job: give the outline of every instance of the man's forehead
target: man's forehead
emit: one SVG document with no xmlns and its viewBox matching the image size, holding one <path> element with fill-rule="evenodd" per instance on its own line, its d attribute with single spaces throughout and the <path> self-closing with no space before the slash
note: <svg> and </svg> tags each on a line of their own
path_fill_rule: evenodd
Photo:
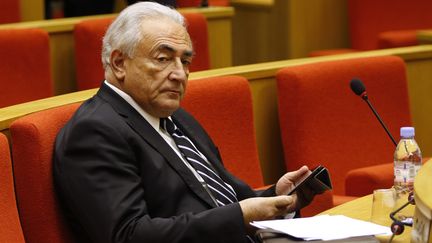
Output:
<svg viewBox="0 0 432 243">
<path fill-rule="evenodd" d="M 191 49 L 183 50 L 178 50 L 174 47 L 168 44 L 161 44 L 156 47 L 157 49 L 157 50 L 166 52 L 177 53 L 181 51 L 182 52 L 181 55 L 190 56 L 194 55 L 193 54 L 193 51 Z"/>
</svg>

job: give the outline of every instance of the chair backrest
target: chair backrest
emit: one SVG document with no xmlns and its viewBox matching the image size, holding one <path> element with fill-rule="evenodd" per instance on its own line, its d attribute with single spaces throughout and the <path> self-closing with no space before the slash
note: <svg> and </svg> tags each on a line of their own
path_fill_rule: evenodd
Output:
<svg viewBox="0 0 432 243">
<path fill-rule="evenodd" d="M 48 34 L 45 30 L 37 29 L 2 29 L 0 32 L 0 56 L 4 58 L 0 58 L 0 107 L 3 107 L 34 100 L 49 97 L 53 95 L 53 86 L 50 67 L 50 60 L 49 39 Z"/>
<path fill-rule="evenodd" d="M 20 242 L 25 243 L 24 238 L 20 222 L 16 201 L 11 160 L 10 153 L 9 145 L 6 136 L 0 132 L 0 242 Z"/>
<path fill-rule="evenodd" d="M 104 72 L 101 59 L 102 41 L 104 34 L 111 23 L 114 19 L 114 17 L 105 17 L 107 18 L 97 19 L 85 20 L 75 25 L 74 30 L 75 58 L 77 89 L 80 90 L 95 88 L 99 87 L 104 78 Z"/>
<path fill-rule="evenodd" d="M 114 19 L 114 16 L 100 19 L 85 20 L 75 25 L 74 30 L 75 52 L 75 58 L 77 85 L 78 90 L 90 89 L 99 87 L 104 77 L 104 72 L 101 60 L 102 39 L 109 26 Z M 204 15 L 199 13 L 183 13 L 184 16 L 188 24 L 187 26 L 196 54 L 189 71 L 198 71 L 210 69 L 210 59 L 208 41 L 207 21 Z"/>
<path fill-rule="evenodd" d="M 54 191 L 52 171 L 52 155 L 55 138 L 60 128 L 63 126 L 76 110 L 79 104 L 72 104 L 34 113 L 20 118 L 14 121 L 10 127 L 12 143 L 13 164 L 18 207 L 22 226 L 25 238 L 27 243 L 48 242 L 74 242 L 62 214 Z"/>
<path fill-rule="evenodd" d="M 350 80 L 356 77 L 362 80 L 367 89 L 370 100 L 393 135 L 398 136 L 400 126 L 406 126 L 411 124 L 405 65 L 401 58 L 392 56 L 351 59 L 310 64 L 284 68 L 277 73 L 277 80 L 279 119 L 286 166 L 288 170 L 294 169 L 305 163 L 311 166 L 322 164 L 329 169 L 334 187 L 333 192 L 340 195 L 345 195 L 345 176 L 349 170 L 366 166 L 392 162 L 392 158 L 395 147 L 377 120 L 363 100 L 352 92 L 349 84 Z"/>
<path fill-rule="evenodd" d="M 432 15 L 430 14 L 432 10 L 432 1 L 428 0 L 418 0 L 414 2 L 404 1 L 382 0 L 378 1 L 372 0 L 349 0 L 348 3 L 349 29 L 352 48 L 362 50 L 378 49 L 378 36 L 381 32 L 390 31 L 428 28 L 432 28 Z"/>
<path fill-rule="evenodd" d="M 252 97 L 248 81 L 245 78 L 236 76 L 208 78 L 189 81 L 185 98 L 181 105 L 188 111 L 202 124 L 218 147 L 226 168 L 235 175 L 253 187 L 259 187 L 264 185 L 258 155 L 253 118 Z"/>
<path fill-rule="evenodd" d="M 17 22 L 21 21 L 20 6 L 20 0 L 3 0 L 5 1 L 0 1 L 0 24 L 11 23 Z"/>
</svg>

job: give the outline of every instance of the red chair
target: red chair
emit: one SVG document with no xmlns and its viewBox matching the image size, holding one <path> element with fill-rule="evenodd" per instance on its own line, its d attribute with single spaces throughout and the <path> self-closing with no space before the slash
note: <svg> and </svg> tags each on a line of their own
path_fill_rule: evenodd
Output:
<svg viewBox="0 0 432 243">
<path fill-rule="evenodd" d="M 0 132 L 0 242 L 12 242 L 23 243 L 25 242 L 19 218 L 15 195 L 13 176 L 9 145 L 6 136 Z"/>
<path fill-rule="evenodd" d="M 1 88 L 0 93 L 0 107 L 4 107 L 30 101 L 49 97 L 53 95 L 53 87 L 51 75 L 50 64 L 49 36 L 46 31 L 38 29 L 4 29 L 0 31 L 0 56 L 3 57 L 0 61 L 0 84 Z"/>
<path fill-rule="evenodd" d="M 17 22 L 21 21 L 20 6 L 20 0 L 3 0 L 5 1 L 0 1 L 0 24 L 11 23 Z"/>
<path fill-rule="evenodd" d="M 114 17 L 106 17 L 108 18 L 85 20 L 75 25 L 74 30 L 75 54 L 76 77 L 77 85 L 77 89 L 80 90 L 95 88 L 99 87 L 104 78 L 104 72 L 101 59 L 102 43 L 102 39 L 108 27 L 114 19 Z"/>
<path fill-rule="evenodd" d="M 262 187 L 264 184 L 258 155 L 253 118 L 252 97 L 248 81 L 245 78 L 237 76 L 208 78 L 189 81 L 185 98 L 181 105 L 188 111 L 202 124 L 219 148 L 221 155 L 227 169 L 235 175 L 253 187 Z"/>
<path fill-rule="evenodd" d="M 102 39 L 106 31 L 110 24 L 114 19 L 113 16 L 101 19 L 85 20 L 75 25 L 74 31 L 75 49 L 75 53 L 77 84 L 78 90 L 90 89 L 99 87 L 104 77 L 104 72 L 101 60 Z M 192 64 L 190 67 L 190 71 L 198 71 L 210 69 L 210 57 L 208 43 L 207 21 L 204 15 L 197 13 L 185 13 L 184 16 L 188 24 L 188 31 L 192 40 L 196 54 Z"/>
<path fill-rule="evenodd" d="M 344 52 L 350 52 L 354 50 L 360 51 L 369 50 L 417 45 L 416 31 L 420 29 L 428 29 L 432 28 L 432 16 L 430 13 L 432 10 L 432 1 L 426 0 L 418 0 L 414 2 L 385 0 L 376 1 L 372 0 L 348 0 L 348 6 L 349 28 L 349 35 L 351 42 L 351 49 Z M 339 54 L 341 51 L 337 49 L 333 51 L 325 50 L 327 51 L 317 51 L 310 53 L 310 56 L 316 56 L 332 54 Z"/>
<path fill-rule="evenodd" d="M 60 128 L 63 126 L 76 110 L 79 104 L 72 104 L 34 113 L 20 118 L 14 121 L 10 127 L 12 143 L 12 148 L 14 164 L 13 165 L 18 206 L 22 226 L 26 242 L 28 243 L 51 242 L 63 243 L 70 242 L 75 242 L 69 231 L 68 225 L 61 212 L 59 206 L 54 190 L 52 172 L 52 155 L 55 138 Z"/>
<path fill-rule="evenodd" d="M 383 165 L 392 162 L 393 154 L 395 147 L 381 126 L 362 99 L 354 94 L 350 89 L 349 81 L 356 77 L 363 81 L 367 89 L 371 101 L 392 133 L 396 136 L 399 132 L 399 128 L 411 124 L 405 65 L 401 57 L 387 56 L 331 61 L 284 68 L 277 73 L 278 104 L 281 133 L 286 166 L 288 170 L 295 169 L 305 162 L 311 167 L 322 164 L 329 169 L 333 184 L 334 204 L 338 205 L 351 199 L 351 196 L 362 196 L 372 193 L 373 189 L 391 187 L 393 183 L 393 170 L 391 164 Z M 375 166 L 367 169 L 362 167 Z"/>
<path fill-rule="evenodd" d="M 245 78 L 237 76 L 222 77 L 208 78 L 189 81 L 185 98 L 182 103 L 182 106 L 193 115 L 202 124 L 219 148 L 225 166 L 228 170 L 254 188 L 263 190 L 266 186 L 263 181 L 262 173 L 258 155 L 253 117 L 252 97 L 248 81 Z M 315 197 L 313 204 L 300 213 L 304 216 L 311 216 L 321 211 L 321 210 L 313 208 L 315 204 L 323 205 L 326 209 L 333 206 L 331 194 L 327 193 L 323 195 Z"/>
</svg>

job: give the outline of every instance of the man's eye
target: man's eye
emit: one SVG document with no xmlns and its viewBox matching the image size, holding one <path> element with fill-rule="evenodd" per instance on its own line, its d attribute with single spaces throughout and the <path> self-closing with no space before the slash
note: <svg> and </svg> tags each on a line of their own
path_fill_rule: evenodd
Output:
<svg viewBox="0 0 432 243">
<path fill-rule="evenodd" d="M 182 64 L 186 66 L 189 66 L 191 63 L 191 61 L 189 60 L 184 59 L 186 60 L 182 60 Z"/>
<path fill-rule="evenodd" d="M 163 63 L 164 62 L 170 61 L 169 60 L 169 58 L 165 57 L 158 57 L 157 59 L 158 61 Z"/>
</svg>

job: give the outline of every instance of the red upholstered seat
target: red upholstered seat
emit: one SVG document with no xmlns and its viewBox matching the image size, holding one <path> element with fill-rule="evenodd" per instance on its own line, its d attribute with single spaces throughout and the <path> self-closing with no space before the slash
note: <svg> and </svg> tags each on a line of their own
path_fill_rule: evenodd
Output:
<svg viewBox="0 0 432 243">
<path fill-rule="evenodd" d="M 20 0 L 2 0 L 4 1 L 0 1 L 0 24 L 11 23 L 17 22 L 21 21 L 20 6 Z"/>
<path fill-rule="evenodd" d="M 6 136 L 0 132 L 0 242 L 10 242 L 25 243 L 24 238 L 17 209 L 13 178 L 12 165 L 9 146 Z"/>
<path fill-rule="evenodd" d="M 2 57 L 0 61 L 0 87 L 0 107 L 3 107 L 34 100 L 49 97 L 53 95 L 53 87 L 50 66 L 50 55 L 48 34 L 46 31 L 38 29 L 2 29 L 0 32 L 0 56 Z"/>
<path fill-rule="evenodd" d="M 114 20 L 113 16 L 101 19 L 85 20 L 75 25 L 74 29 L 75 51 L 75 58 L 77 85 L 78 90 L 90 89 L 99 87 L 104 77 L 104 72 L 101 59 L 102 38 L 110 24 Z M 190 72 L 210 69 L 210 57 L 208 43 L 208 38 L 207 21 L 204 15 L 197 13 L 185 13 L 184 16 L 188 24 L 188 29 L 196 54 L 190 68 Z"/>
<path fill-rule="evenodd" d="M 321 164 L 329 169 L 333 184 L 334 204 L 339 204 L 347 200 L 346 196 L 360 196 L 372 193 L 374 188 L 388 188 L 393 184 L 393 170 L 389 167 L 382 167 L 379 175 L 375 169 L 350 172 L 363 167 L 392 163 L 395 146 L 391 141 L 364 101 L 350 90 L 349 81 L 356 77 L 362 80 L 366 87 L 371 101 L 394 136 L 399 135 L 399 128 L 411 124 L 405 65 L 401 57 L 387 56 L 323 62 L 284 68 L 277 73 L 277 83 L 280 126 L 286 166 L 288 170 L 294 169 L 305 163 L 312 167 Z M 346 183 L 345 179 L 350 173 L 352 183 Z M 384 180 L 369 180 L 375 177 L 387 178 Z"/>
<path fill-rule="evenodd" d="M 235 175 L 253 187 L 260 187 L 264 185 L 258 155 L 253 118 L 252 99 L 249 83 L 245 78 L 236 76 L 208 78 L 189 81 L 185 98 L 181 105 L 188 111 L 202 124 L 218 147 L 226 168 Z"/>
<path fill-rule="evenodd" d="M 432 1 L 426 0 L 418 0 L 414 2 L 402 1 L 382 0 L 378 1 L 370 0 L 348 0 L 349 23 L 351 44 L 353 49 L 367 50 L 376 49 L 378 48 L 378 35 L 383 32 L 390 31 L 412 30 L 432 28 L 432 15 L 430 14 L 432 10 Z"/>
<path fill-rule="evenodd" d="M 392 48 L 418 45 L 419 43 L 417 39 L 417 30 L 400 30 L 398 31 L 387 31 L 379 33 L 378 38 L 378 49 Z"/>
<path fill-rule="evenodd" d="M 10 128 L 12 141 L 12 146 L 14 165 L 13 164 L 14 171 L 16 191 L 21 222 L 25 238 L 27 243 L 52 242 L 62 243 L 69 242 L 74 242 L 63 216 L 60 212 L 59 206 L 54 192 L 52 172 L 52 155 L 55 138 L 59 130 L 73 114 L 77 108 L 79 104 L 72 104 L 34 113 L 20 118 L 16 120 L 12 123 Z"/>
<path fill-rule="evenodd" d="M 423 29 L 428 29 L 432 28 L 432 1 L 428 0 L 418 0 L 414 2 L 404 1 L 382 0 L 378 1 L 370 0 L 348 0 L 349 35 L 351 43 L 350 48 L 356 50 L 369 50 L 417 45 L 416 30 Z M 342 52 L 341 48 L 324 52 L 313 52 L 310 56 L 338 54 Z"/>
</svg>

